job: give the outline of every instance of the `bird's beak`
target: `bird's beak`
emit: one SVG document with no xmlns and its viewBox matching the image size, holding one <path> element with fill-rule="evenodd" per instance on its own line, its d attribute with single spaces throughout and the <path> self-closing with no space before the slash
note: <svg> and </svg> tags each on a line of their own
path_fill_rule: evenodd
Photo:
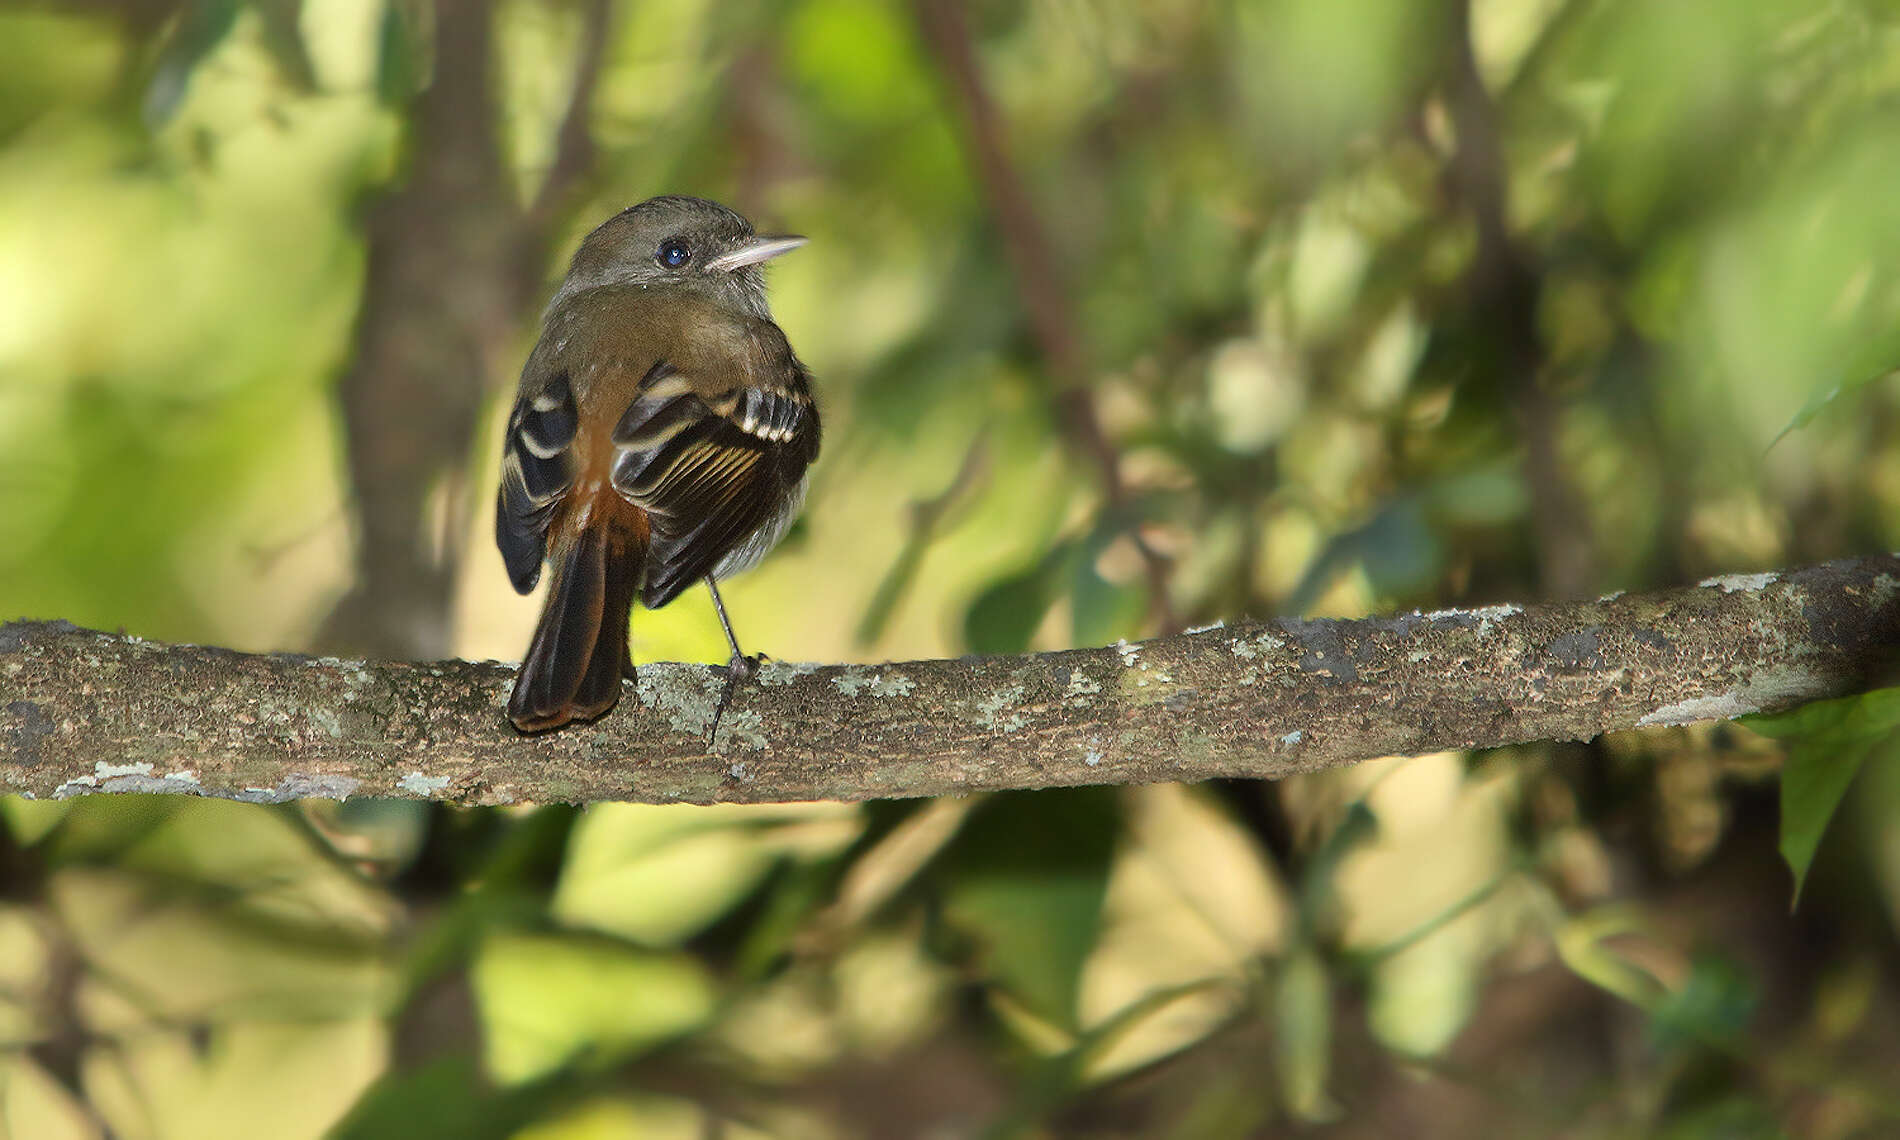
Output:
<svg viewBox="0 0 1900 1140">
<path fill-rule="evenodd" d="M 757 235 L 744 246 L 713 259 L 706 263 L 708 269 L 719 271 L 730 271 L 762 263 L 806 244 L 809 239 L 798 235 Z"/>
</svg>

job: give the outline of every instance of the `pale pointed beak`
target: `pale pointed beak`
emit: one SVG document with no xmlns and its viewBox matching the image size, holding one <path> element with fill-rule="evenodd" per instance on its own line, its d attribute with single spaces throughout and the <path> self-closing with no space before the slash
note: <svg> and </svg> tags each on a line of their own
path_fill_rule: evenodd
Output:
<svg viewBox="0 0 1900 1140">
<path fill-rule="evenodd" d="M 765 262 L 806 244 L 809 239 L 798 235 L 757 235 L 746 245 L 715 258 L 706 263 L 708 269 L 716 271 L 731 271 Z"/>
</svg>

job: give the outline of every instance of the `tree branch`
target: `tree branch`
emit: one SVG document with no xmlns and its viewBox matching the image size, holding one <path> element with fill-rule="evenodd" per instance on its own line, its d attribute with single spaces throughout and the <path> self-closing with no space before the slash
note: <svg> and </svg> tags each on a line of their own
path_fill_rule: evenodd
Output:
<svg viewBox="0 0 1900 1140">
<path fill-rule="evenodd" d="M 355 586 L 335 607 L 317 641 L 323 648 L 394 659 L 449 652 L 454 564 L 470 495 L 452 493 L 432 526 L 427 520 L 432 487 L 458 488 L 488 378 L 505 374 L 517 323 L 535 283 L 519 282 L 513 272 L 518 221 L 495 128 L 493 0 L 475 0 L 433 19 L 433 81 L 417 97 L 410 119 L 405 178 L 367 212 L 365 282 L 350 365 L 339 384 L 357 529 Z"/>
<path fill-rule="evenodd" d="M 604 64 L 613 18 L 611 0 L 590 0 L 584 11 L 568 102 L 556 135 L 554 156 L 524 220 L 525 272 L 529 281 L 538 285 L 561 211 L 580 185 L 586 181 L 596 165 L 599 150 L 591 126 L 592 107 Z"/>
<path fill-rule="evenodd" d="M 757 682 L 740 686 L 723 717 L 716 752 L 706 747 L 723 672 L 705 665 L 646 664 L 617 712 L 597 723 L 529 739 L 514 733 L 501 714 L 513 667 L 489 662 L 373 663 L 166 645 L 43 621 L 0 625 L 0 789 L 47 798 L 99 791 L 176 792 L 263 801 L 356 795 L 405 795 L 469 803 L 536 801 L 754 802 L 923 796 L 996 789 L 1285 776 L 1388 754 L 1592 738 L 1607 731 L 1776 711 L 1889 683 L 1900 657 L 1900 556 L 1885 555 L 1595 602 L 1415 613 L 1383 618 L 1250 623 L 1111 647 L 1006 657 L 834 666 L 768 663 Z"/>
</svg>

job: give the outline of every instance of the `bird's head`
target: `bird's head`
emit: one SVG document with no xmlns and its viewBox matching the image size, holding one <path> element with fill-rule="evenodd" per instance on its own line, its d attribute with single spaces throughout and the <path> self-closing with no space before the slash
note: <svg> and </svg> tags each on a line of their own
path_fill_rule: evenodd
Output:
<svg viewBox="0 0 1900 1140">
<path fill-rule="evenodd" d="M 688 196 L 663 196 L 647 200 L 620 212 L 590 233 L 577 252 L 555 303 L 582 290 L 608 285 L 673 286 L 709 296 L 717 302 L 765 318 L 768 314 L 760 265 L 807 242 L 797 235 L 759 235 L 742 215 L 716 202 Z"/>
</svg>

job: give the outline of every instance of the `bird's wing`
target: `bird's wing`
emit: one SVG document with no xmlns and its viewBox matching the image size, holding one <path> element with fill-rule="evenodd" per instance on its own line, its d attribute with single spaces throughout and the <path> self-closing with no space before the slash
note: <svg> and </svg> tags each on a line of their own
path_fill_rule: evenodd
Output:
<svg viewBox="0 0 1900 1140">
<path fill-rule="evenodd" d="M 523 595 L 534 590 L 546 552 L 547 531 L 556 505 L 571 485 L 574 476 L 567 452 L 576 435 L 578 416 L 569 376 L 558 370 L 539 385 L 525 386 L 509 418 L 496 512 L 496 539 L 514 587 Z"/>
<path fill-rule="evenodd" d="M 615 427 L 612 482 L 622 495 L 648 512 L 652 537 L 642 601 L 655 609 L 713 571 L 723 557 L 791 509 L 819 444 L 819 427 L 805 371 L 776 324 L 748 318 L 704 332 L 672 359 L 651 368 Z"/>
</svg>

